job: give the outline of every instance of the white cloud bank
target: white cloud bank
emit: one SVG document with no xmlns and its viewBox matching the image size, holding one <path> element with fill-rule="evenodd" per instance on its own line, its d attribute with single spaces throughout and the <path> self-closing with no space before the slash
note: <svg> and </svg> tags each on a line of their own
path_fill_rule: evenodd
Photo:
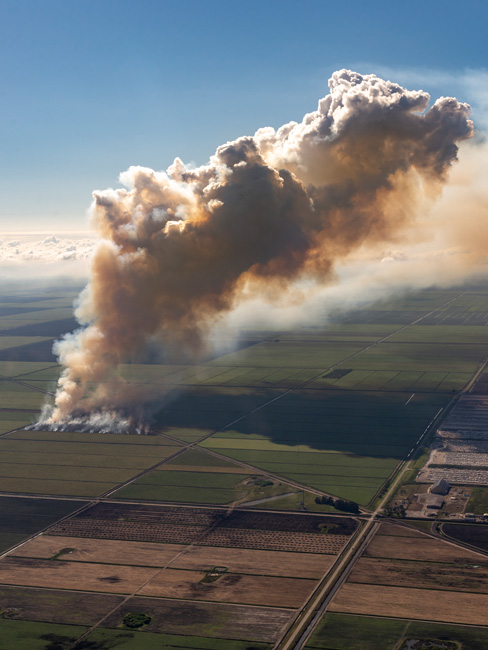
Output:
<svg viewBox="0 0 488 650">
<path fill-rule="evenodd" d="M 32 233 L 0 233 L 0 271 L 4 277 L 28 276 L 65 274 L 69 275 L 86 276 L 89 271 L 89 263 L 98 239 L 90 233 L 66 233 L 62 234 Z"/>
</svg>

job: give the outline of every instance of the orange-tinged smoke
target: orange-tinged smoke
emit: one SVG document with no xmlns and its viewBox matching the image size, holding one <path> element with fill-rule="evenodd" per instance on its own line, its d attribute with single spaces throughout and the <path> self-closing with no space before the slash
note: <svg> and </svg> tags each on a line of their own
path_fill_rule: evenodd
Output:
<svg viewBox="0 0 488 650">
<path fill-rule="evenodd" d="M 207 165 L 189 170 L 178 158 L 165 173 L 134 166 L 120 176 L 127 189 L 95 191 L 92 212 L 101 240 L 93 259 L 90 282 L 80 297 L 76 314 L 83 328 L 55 346 L 63 368 L 53 410 L 44 416 L 43 424 L 62 427 L 71 421 L 106 422 L 123 406 L 139 400 L 117 376 L 118 364 L 137 358 L 151 341 L 158 340 L 173 358 L 197 358 L 205 348 L 206 334 L 217 319 L 240 303 L 244 295 L 284 294 L 299 280 L 307 279 L 320 285 L 331 280 L 335 264 L 360 248 L 398 242 L 416 217 L 418 206 L 438 193 L 457 154 L 457 143 L 472 136 L 469 106 L 452 98 L 440 98 L 428 109 L 429 95 L 422 91 L 411 91 L 377 77 L 344 70 L 334 73 L 329 82 L 330 93 L 320 101 L 317 110 L 276 130 L 267 128 L 219 147 Z"/>
</svg>

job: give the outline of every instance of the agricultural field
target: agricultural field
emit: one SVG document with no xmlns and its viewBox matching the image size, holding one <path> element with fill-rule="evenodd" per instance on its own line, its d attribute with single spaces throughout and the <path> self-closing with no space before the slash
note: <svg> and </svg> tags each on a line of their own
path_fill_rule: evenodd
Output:
<svg viewBox="0 0 488 650">
<path fill-rule="evenodd" d="M 485 625 L 488 602 L 488 590 L 486 586 L 488 571 L 488 557 L 484 554 L 464 549 L 405 526 L 387 524 L 382 525 L 363 555 L 355 565 L 346 582 L 332 601 L 329 611 L 344 614 L 354 614 L 374 616 L 379 613 L 383 616 L 408 620 L 412 619 L 471 625 Z"/>
<path fill-rule="evenodd" d="M 455 540 L 479 549 L 485 552 L 488 552 L 488 527 L 485 525 L 475 524 L 477 525 L 449 523 L 447 523 L 442 525 L 442 530 L 445 535 Z"/>
<path fill-rule="evenodd" d="M 112 503 L 107 501 L 84 509 L 12 551 L 0 560 L 0 603 L 18 619 L 64 624 L 70 607 L 77 607 L 76 624 L 90 625 L 95 614 L 113 611 L 92 639 L 110 639 L 129 612 L 142 612 L 151 618 L 143 633 L 163 635 L 159 640 L 148 637 L 148 644 L 174 642 L 170 636 L 182 634 L 204 638 L 200 646 L 196 640 L 180 647 L 215 648 L 209 638 L 230 639 L 229 648 L 267 647 L 278 639 L 281 631 L 332 565 L 334 558 L 358 527 L 352 518 L 250 511 Z M 67 585 L 76 585 L 76 592 L 65 591 Z M 63 593 L 67 594 L 65 603 L 59 604 Z M 248 645 L 239 645 L 236 641 L 246 641 Z"/>
<path fill-rule="evenodd" d="M 15 648 L 15 650 L 46 650 L 53 648 L 61 649 L 66 648 L 84 633 L 87 630 L 78 626 L 70 625 L 63 625 L 41 622 L 40 623 L 28 621 L 0 620 L 0 626 L 1 642 L 4 649 Z"/>
<path fill-rule="evenodd" d="M 76 501 L 22 498 L 16 498 L 0 496 L 0 552 L 3 551 L 51 525 L 61 518 L 71 513 L 87 503 L 80 501 Z"/>
<path fill-rule="evenodd" d="M 477 486 L 472 488 L 471 495 L 466 508 L 467 511 L 480 515 L 482 515 L 488 511 L 488 487 L 483 487 Z"/>
<path fill-rule="evenodd" d="M 181 447 L 175 443 L 157 436 L 152 437 L 94 434 L 86 434 L 28 431 L 22 429 L 0 437 L 0 492 L 91 497 L 101 495 L 136 475 L 178 452 Z"/>
<path fill-rule="evenodd" d="M 205 459 L 191 469 L 167 468 L 145 475 L 120 490 L 120 498 L 172 502 L 228 504 L 282 497 L 285 509 L 295 503 L 296 484 L 368 506 L 401 461 L 454 393 L 466 385 L 484 355 L 486 319 L 481 315 L 476 324 L 451 323 L 453 313 L 469 320 L 488 311 L 488 296 L 476 287 L 470 290 L 423 291 L 396 301 L 342 316 L 328 326 L 316 326 L 295 331 L 247 330 L 241 334 L 238 349 L 214 355 L 196 365 L 132 364 L 121 367 L 122 376 L 155 401 L 164 399 L 164 407 L 153 416 L 152 430 L 167 437 L 168 459 L 181 445 L 196 445 L 250 466 L 217 478 Z M 1 334 L 10 356 L 0 362 L 0 397 L 3 391 L 10 408 L 4 428 L 35 419 L 36 413 L 52 392 L 60 370 L 52 357 L 43 357 L 37 346 L 51 345 L 54 337 L 73 326 L 72 314 L 64 314 L 76 292 L 56 292 L 43 296 L 24 296 L 24 302 L 3 302 L 5 313 L 0 319 Z M 94 496 L 130 479 L 123 459 L 119 472 L 109 464 L 102 478 L 94 481 L 89 469 L 77 471 L 82 487 L 65 485 L 65 493 Z M 45 477 L 2 476 L 0 468 L 0 490 L 8 479 L 13 489 L 35 493 L 62 494 L 63 484 L 40 483 Z M 271 489 L 251 492 L 245 483 L 261 471 L 275 476 Z M 276 477 L 287 479 L 295 486 L 277 490 Z M 59 468 L 59 481 L 66 481 Z M 29 358 L 28 350 L 38 351 Z M 33 441 L 28 445 L 34 454 Z"/>
<path fill-rule="evenodd" d="M 484 627 L 472 627 L 399 620 L 384 618 L 327 613 L 305 647 L 309 650 L 408 650 L 407 642 L 411 639 L 421 640 L 425 642 L 438 640 L 440 644 L 449 641 L 454 642 L 469 650 L 484 650 L 488 645 L 488 629 Z"/>
<path fill-rule="evenodd" d="M 0 495 L 0 548 L 0 632 L 14 648 L 44 649 L 55 643 L 64 648 L 95 624 L 96 628 L 77 647 L 134 649 L 271 650 L 358 529 L 358 520 L 314 499 L 325 494 L 371 507 L 408 453 L 455 396 L 467 385 L 485 357 L 488 338 L 488 294 L 478 287 L 423 291 L 329 318 L 329 322 L 293 330 L 249 328 L 237 333 L 234 341 L 216 341 L 214 351 L 197 363 L 164 363 L 163 356 L 121 366 L 120 374 L 150 406 L 149 436 L 25 430 L 52 396 L 61 370 L 52 351 L 53 341 L 76 327 L 71 306 L 79 288 L 64 287 L 0 297 Z M 475 649 L 473 631 L 484 628 L 449 626 L 447 621 L 484 626 L 480 613 L 488 604 L 486 556 L 404 526 L 383 525 L 335 598 L 309 643 L 310 648 L 402 650 L 402 640 L 446 635 Z M 136 613 L 146 620 L 136 631 L 124 624 L 125 616 Z M 428 614 L 420 606 L 427 598 L 433 609 Z M 484 496 L 472 491 L 482 506 Z"/>
</svg>

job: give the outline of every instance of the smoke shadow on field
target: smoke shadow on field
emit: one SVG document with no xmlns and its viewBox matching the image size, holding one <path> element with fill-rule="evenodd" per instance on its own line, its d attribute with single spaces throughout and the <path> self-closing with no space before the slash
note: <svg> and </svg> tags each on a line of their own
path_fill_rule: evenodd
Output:
<svg viewBox="0 0 488 650">
<path fill-rule="evenodd" d="M 233 450 L 253 450 L 257 454 L 271 455 L 283 451 L 333 451 L 356 456 L 370 456 L 402 459 L 425 429 L 440 407 L 439 401 L 428 402 L 419 397 L 406 403 L 411 394 L 393 392 L 315 391 L 303 389 L 284 393 L 277 390 L 243 389 L 243 395 L 236 389 L 200 389 L 175 396 L 172 402 L 154 416 L 154 428 L 178 437 L 178 431 L 191 428 L 215 431 L 208 446 L 224 454 Z"/>
<path fill-rule="evenodd" d="M 0 351 L 0 361 L 23 362 L 36 362 L 57 363 L 57 359 L 52 350 L 53 348 L 54 339 L 53 339 L 27 344 L 5 349 Z"/>
</svg>

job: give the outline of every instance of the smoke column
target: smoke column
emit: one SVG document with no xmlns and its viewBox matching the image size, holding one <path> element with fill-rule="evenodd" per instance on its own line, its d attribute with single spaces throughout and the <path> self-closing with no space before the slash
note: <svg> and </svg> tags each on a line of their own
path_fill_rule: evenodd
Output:
<svg viewBox="0 0 488 650">
<path fill-rule="evenodd" d="M 165 173 L 134 166 L 119 177 L 126 188 L 93 192 L 92 218 L 101 238 L 93 258 L 90 282 L 80 296 L 76 314 L 82 328 L 54 346 L 63 367 L 53 408 L 43 414 L 42 425 L 62 428 L 69 422 L 94 426 L 113 421 L 113 414 L 128 413 L 139 399 L 117 375 L 118 365 L 141 354 L 150 341 L 159 341 L 174 359 L 195 358 L 204 351 L 207 333 L 220 316 L 238 306 L 245 296 L 282 296 L 300 280 L 321 285 L 333 280 L 334 265 L 358 249 L 383 242 L 395 244 L 413 222 L 420 206 L 437 195 L 458 152 L 457 143 L 473 135 L 469 106 L 452 98 L 440 98 L 429 108 L 429 93 L 408 90 L 375 76 L 340 70 L 329 81 L 330 93 L 320 100 L 316 111 L 306 114 L 301 123 L 291 122 L 276 130 L 268 127 L 219 147 L 207 164 L 191 170 L 177 158 Z"/>
</svg>

